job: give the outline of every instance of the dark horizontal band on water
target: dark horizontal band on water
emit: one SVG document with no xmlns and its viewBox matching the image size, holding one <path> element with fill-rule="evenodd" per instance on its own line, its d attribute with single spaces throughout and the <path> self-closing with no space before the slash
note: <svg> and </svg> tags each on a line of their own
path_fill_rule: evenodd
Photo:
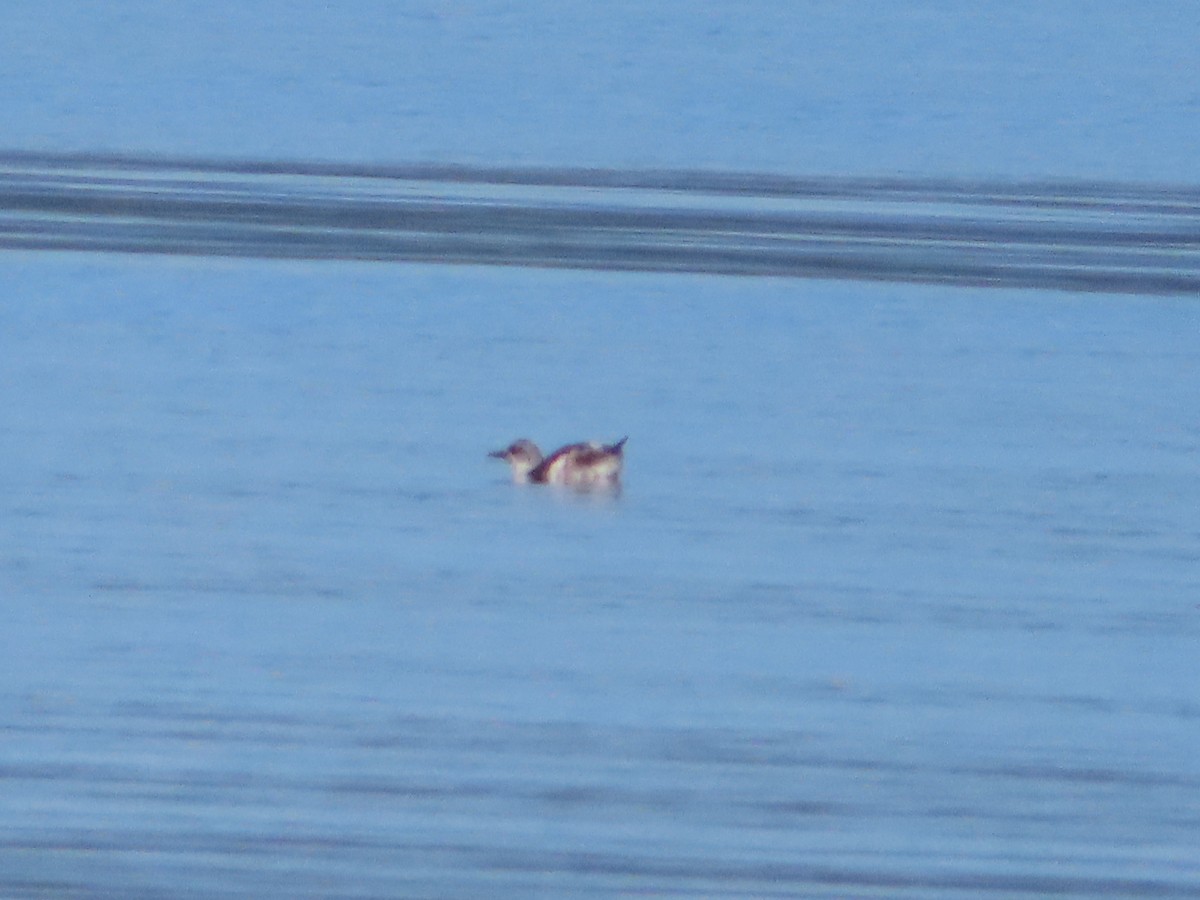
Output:
<svg viewBox="0 0 1200 900">
<path fill-rule="evenodd" d="M 696 171 L 625 171 L 594 169 L 218 161 L 87 154 L 63 155 L 0 152 L 0 248 L 314 259 L 405 261 L 821 278 L 844 278 L 1162 294 L 1200 292 L 1200 188 L 1049 181 L 1017 183 L 907 178 L 809 178 Z"/>
</svg>

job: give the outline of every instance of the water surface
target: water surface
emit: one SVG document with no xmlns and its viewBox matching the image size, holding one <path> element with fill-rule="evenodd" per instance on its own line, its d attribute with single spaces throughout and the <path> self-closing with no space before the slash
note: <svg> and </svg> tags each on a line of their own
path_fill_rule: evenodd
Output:
<svg viewBox="0 0 1200 900">
<path fill-rule="evenodd" d="M 1195 896 L 1200 890 L 1193 840 L 1200 817 L 1200 709 L 1195 700 L 1198 415 L 1194 304 L 1188 300 L 768 279 L 41 254 L 8 256 L 0 374 L 10 396 L 2 478 L 5 616 L 2 883 L 6 896 L 305 896 L 515 896 L 656 891 L 695 896 Z M 484 453 L 522 433 L 550 443 L 630 433 L 628 486 L 618 499 L 589 498 L 515 487 Z"/>
</svg>

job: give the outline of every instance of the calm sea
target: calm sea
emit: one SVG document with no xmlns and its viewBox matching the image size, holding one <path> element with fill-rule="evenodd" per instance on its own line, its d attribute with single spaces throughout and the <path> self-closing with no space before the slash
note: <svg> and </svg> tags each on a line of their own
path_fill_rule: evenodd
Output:
<svg viewBox="0 0 1200 900">
<path fill-rule="evenodd" d="M 1195 697 L 1200 421 L 1194 300 L 779 279 L 55 254 L 7 256 L 0 370 L 7 398 L 1 482 L 5 611 L 0 889 L 8 897 L 257 897 L 494 896 L 644 893 L 705 896 L 1193 896 L 1199 894 L 1200 706 Z M 523 434 L 546 443 L 629 433 L 627 486 L 618 498 L 589 498 L 513 486 L 485 452 Z"/>
<path fill-rule="evenodd" d="M 1055 4 L 1033 1 L 859 3 L 424 0 L 57 3 L 9 0 L 0 45 L 5 102 L 0 174 L 0 895 L 7 900 L 629 896 L 894 898 L 1200 897 L 1200 520 L 1199 94 L 1200 7 L 1193 2 Z M 624 493 L 602 499 L 514 487 L 487 452 L 523 435 L 545 444 L 629 436 Z M 477 180 L 462 175 L 521 171 L 576 178 Z"/>
</svg>

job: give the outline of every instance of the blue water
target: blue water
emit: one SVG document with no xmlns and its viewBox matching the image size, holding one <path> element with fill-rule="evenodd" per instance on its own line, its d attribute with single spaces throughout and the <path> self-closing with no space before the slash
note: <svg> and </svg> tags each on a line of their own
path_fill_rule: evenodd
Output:
<svg viewBox="0 0 1200 900">
<path fill-rule="evenodd" d="M 1200 628 L 1200 349 L 1195 298 L 803 280 L 476 267 L 10 252 L 0 255 L 0 598 L 0 896 L 19 898 L 611 896 L 1084 897 L 1200 896 L 1200 717 L 1195 664 Z M 251 4 L 20 4 L 0 39 L 14 149 L 123 151 L 231 157 L 724 167 L 789 173 L 1095 177 L 1195 184 L 1197 12 L 1186 3 L 1145 11 L 1101 3 L 1087 22 L 1043 4 L 796 5 L 534 6 L 433 3 L 399 7 Z M 513 485 L 486 452 L 524 435 L 546 444 L 627 435 L 627 483 L 620 497 L 584 497 Z"/>
<path fill-rule="evenodd" d="M 6 618 L 3 878 L 10 896 L 217 894 L 316 896 L 572 893 L 656 890 L 688 894 L 1194 895 L 1200 880 L 1193 850 L 1200 794 L 1194 671 L 1200 491 L 1191 466 L 1200 436 L 1192 301 L 838 283 L 478 269 L 10 255 L 0 361 L 10 400 L 3 475 Z M 526 432 L 546 442 L 630 432 L 628 486 L 619 498 L 586 498 L 514 486 L 484 451 Z"/>
<path fill-rule="evenodd" d="M 689 0 L 613 0 L 605 4 L 536 0 L 515 5 L 501 0 L 359 0 L 352 10 L 320 0 L 177 0 L 124 0 L 117 4 L 9 0 L 9 24 L 0 35 L 0 68 L 7 86 L 4 147 L 32 150 L 121 150 L 228 157 L 717 168 L 790 174 L 908 174 L 1104 178 L 1196 184 L 1200 177 L 1200 96 L 1196 84 L 1200 8 L 1188 0 L 1165 0 L 1144 11 L 1119 0 L 1092 2 L 1086 10 L 1034 0 L 985 0 L 965 8 L 951 0 L 858 3 Z"/>
</svg>

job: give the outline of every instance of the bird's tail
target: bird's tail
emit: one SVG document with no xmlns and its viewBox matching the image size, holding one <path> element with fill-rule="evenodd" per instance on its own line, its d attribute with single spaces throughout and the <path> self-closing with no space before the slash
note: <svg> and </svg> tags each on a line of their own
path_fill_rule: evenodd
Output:
<svg viewBox="0 0 1200 900">
<path fill-rule="evenodd" d="M 623 452 L 623 447 L 628 439 L 627 435 L 613 444 L 607 445 L 603 448 L 606 451 L 611 453 L 620 454 Z"/>
</svg>

